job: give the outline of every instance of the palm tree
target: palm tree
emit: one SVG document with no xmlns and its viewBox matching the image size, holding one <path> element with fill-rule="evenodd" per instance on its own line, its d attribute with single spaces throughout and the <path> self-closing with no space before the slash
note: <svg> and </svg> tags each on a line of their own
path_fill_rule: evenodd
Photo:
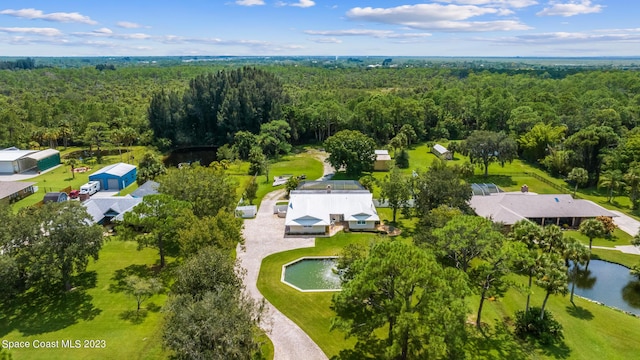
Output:
<svg viewBox="0 0 640 360">
<path fill-rule="evenodd" d="M 580 233 L 581 233 L 589 238 L 589 250 L 593 249 L 592 248 L 592 242 L 594 238 L 601 237 L 606 234 L 606 230 L 604 226 L 601 222 L 596 219 L 589 219 L 584 221 L 580 224 L 579 229 Z"/>
<path fill-rule="evenodd" d="M 640 166 L 636 165 L 637 166 L 630 167 L 628 171 L 623 177 L 624 182 L 629 193 L 629 197 L 632 204 L 632 209 L 637 210 L 640 206 Z"/>
<path fill-rule="evenodd" d="M 568 175 L 568 179 L 575 182 L 575 185 L 573 193 L 574 197 L 575 197 L 578 187 L 583 185 L 587 183 L 588 181 L 588 171 L 582 168 L 577 167 L 572 169 L 570 173 Z"/>
<path fill-rule="evenodd" d="M 623 183 L 623 176 L 621 170 L 607 170 L 601 174 L 599 180 L 598 187 L 606 187 L 608 190 L 608 201 L 610 204 L 614 196 L 614 191 L 618 189 Z"/>
<path fill-rule="evenodd" d="M 529 280 L 525 313 L 527 313 L 529 309 L 533 278 L 538 270 L 540 258 L 538 249 L 542 246 L 543 231 L 540 226 L 527 220 L 522 220 L 517 222 L 511 227 L 511 231 L 509 234 L 509 238 L 514 241 L 522 242 L 527 246 L 529 253 L 522 257 L 516 266 L 520 269 L 520 271 L 528 276 Z"/>
<path fill-rule="evenodd" d="M 563 254 L 565 259 L 565 263 L 573 262 L 573 265 L 570 269 L 570 279 L 572 283 L 571 290 L 570 302 L 575 305 L 573 299 L 577 276 L 580 269 L 580 264 L 586 264 L 590 259 L 590 250 L 589 250 L 577 240 L 573 238 L 569 238 L 566 244 Z"/>
<path fill-rule="evenodd" d="M 561 258 L 556 253 L 551 253 L 549 254 L 544 254 L 543 257 L 541 266 L 536 284 L 546 291 L 546 294 L 541 307 L 540 321 L 544 319 L 545 308 L 549 297 L 553 294 L 560 294 L 564 295 L 568 292 L 567 285 L 567 275 L 566 268 Z"/>
</svg>

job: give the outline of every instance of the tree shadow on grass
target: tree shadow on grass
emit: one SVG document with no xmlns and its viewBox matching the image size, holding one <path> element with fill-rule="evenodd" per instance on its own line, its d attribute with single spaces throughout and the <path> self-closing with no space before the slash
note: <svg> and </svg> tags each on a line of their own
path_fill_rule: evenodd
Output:
<svg viewBox="0 0 640 360">
<path fill-rule="evenodd" d="M 566 306 L 566 312 L 571 316 L 584 320 L 591 320 L 595 317 L 594 316 L 590 311 L 582 307 L 578 306 Z"/>
<path fill-rule="evenodd" d="M 467 353 L 471 353 L 476 354 L 480 358 L 493 360 L 506 359 L 523 360 L 531 358 L 531 354 L 535 351 L 530 343 L 521 341 L 514 336 L 509 330 L 508 325 L 502 322 L 498 322 L 494 327 L 486 326 L 482 330 L 478 330 L 474 327 L 469 336 L 467 343 Z"/>
<path fill-rule="evenodd" d="M 76 323 L 81 320 L 92 320 L 103 311 L 94 307 L 92 303 L 92 297 L 81 287 L 77 287 L 67 292 L 61 288 L 55 291 L 48 290 L 46 291 L 33 289 L 19 295 L 10 302 L 5 302 L 2 306 L 2 315 L 0 315 L 0 337 L 16 329 L 26 336 L 43 334 L 60 330 Z"/>
<path fill-rule="evenodd" d="M 564 341 L 561 341 L 556 343 L 542 347 L 542 351 L 544 355 L 548 357 L 552 357 L 556 359 L 565 359 L 569 358 L 571 354 L 571 350 Z"/>
<path fill-rule="evenodd" d="M 134 275 L 144 279 L 148 279 L 156 275 L 156 270 L 152 267 L 145 265 L 140 265 L 134 264 L 121 269 L 115 271 L 111 279 L 114 283 L 110 284 L 109 291 L 113 293 L 118 292 L 123 292 L 126 287 L 126 281 L 127 277 Z"/>
<path fill-rule="evenodd" d="M 148 311 L 145 309 L 141 309 L 138 311 L 134 309 L 135 310 L 127 310 L 119 314 L 119 318 L 126 321 L 130 322 L 132 324 L 140 324 L 144 321 L 148 314 Z"/>
</svg>

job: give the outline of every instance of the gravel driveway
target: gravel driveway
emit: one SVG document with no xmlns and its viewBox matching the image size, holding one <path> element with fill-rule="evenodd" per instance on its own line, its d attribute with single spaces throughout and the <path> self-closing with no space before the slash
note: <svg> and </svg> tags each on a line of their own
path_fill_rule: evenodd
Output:
<svg viewBox="0 0 640 360">
<path fill-rule="evenodd" d="M 266 195 L 263 199 L 256 218 L 245 220 L 243 233 L 245 238 L 245 248 L 238 247 L 237 256 L 241 265 L 246 271 L 244 282 L 248 293 L 256 300 L 262 300 L 263 296 L 259 292 L 256 285 L 262 259 L 271 254 L 298 248 L 311 247 L 315 246 L 315 238 L 284 238 L 284 218 L 280 218 L 273 214 L 273 207 L 278 199 L 284 195 L 284 190 L 277 190 Z M 261 327 L 266 331 L 274 346 L 274 360 L 304 360 L 327 359 L 326 355 L 321 350 L 302 329 L 267 302 L 266 311 Z"/>
</svg>

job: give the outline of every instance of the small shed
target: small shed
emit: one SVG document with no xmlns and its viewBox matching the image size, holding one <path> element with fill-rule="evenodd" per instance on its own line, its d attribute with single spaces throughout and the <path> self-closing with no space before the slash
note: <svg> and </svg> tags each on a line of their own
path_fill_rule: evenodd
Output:
<svg viewBox="0 0 640 360">
<path fill-rule="evenodd" d="M 443 146 L 439 144 L 435 144 L 431 149 L 431 152 L 438 157 L 444 160 L 451 160 L 453 159 L 452 154 L 450 151 Z"/>
<path fill-rule="evenodd" d="M 389 171 L 391 163 L 391 157 L 389 154 L 388 150 L 375 150 L 375 154 L 374 169 L 376 171 Z"/>
<path fill-rule="evenodd" d="M 95 172 L 89 176 L 89 181 L 99 181 L 101 186 L 101 190 L 122 190 L 136 181 L 137 173 L 137 169 L 134 165 L 123 163 L 118 163 L 113 165 L 107 166 Z"/>
<path fill-rule="evenodd" d="M 56 202 L 64 202 L 68 200 L 68 195 L 64 192 L 48 192 L 50 193 L 46 193 L 43 199 L 43 203 Z"/>
<path fill-rule="evenodd" d="M 236 217 L 245 218 L 253 218 L 256 216 L 257 212 L 257 206 L 255 205 L 249 205 L 247 206 L 237 206 L 235 210 L 236 216 Z"/>
<path fill-rule="evenodd" d="M 53 149 L 47 149 L 45 150 L 36 152 L 32 154 L 25 156 L 30 165 L 30 168 L 35 168 L 39 171 L 44 171 L 56 166 L 60 164 L 60 151 Z"/>
</svg>

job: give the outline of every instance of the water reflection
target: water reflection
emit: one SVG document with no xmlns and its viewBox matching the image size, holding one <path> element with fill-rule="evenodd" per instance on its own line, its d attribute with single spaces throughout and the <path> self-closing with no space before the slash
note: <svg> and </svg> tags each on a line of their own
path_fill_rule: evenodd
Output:
<svg viewBox="0 0 640 360">
<path fill-rule="evenodd" d="M 629 269 L 623 266 L 599 260 L 591 260 L 588 269 L 579 269 L 575 282 L 576 287 L 575 294 L 629 312 L 640 315 L 640 282 L 634 277 L 629 274 Z"/>
</svg>

